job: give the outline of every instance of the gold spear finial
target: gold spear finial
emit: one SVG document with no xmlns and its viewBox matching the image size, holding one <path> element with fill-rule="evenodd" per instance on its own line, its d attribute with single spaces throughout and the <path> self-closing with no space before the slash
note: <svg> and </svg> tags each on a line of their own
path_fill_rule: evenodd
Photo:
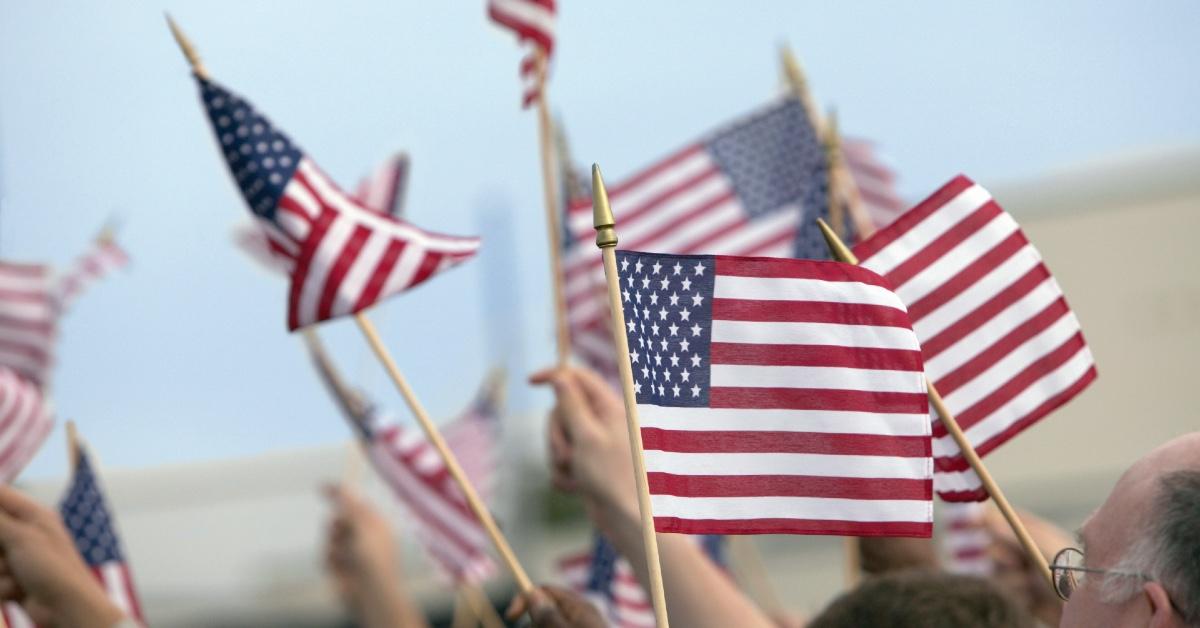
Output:
<svg viewBox="0 0 1200 628">
<path fill-rule="evenodd" d="M 594 227 L 596 231 L 596 243 L 599 248 L 615 247 L 618 241 L 615 229 L 615 220 L 612 213 L 607 194 L 598 164 L 593 164 L 592 171 Z"/>
<path fill-rule="evenodd" d="M 817 218 L 818 225 L 822 233 L 833 256 L 837 261 L 857 265 L 859 260 L 837 235 L 831 227 L 822 218 Z"/>
<path fill-rule="evenodd" d="M 194 46 L 169 14 L 165 13 L 166 20 L 170 30 L 175 40 L 191 67 L 194 74 L 198 77 L 204 79 L 208 79 L 208 74 Z"/>
</svg>

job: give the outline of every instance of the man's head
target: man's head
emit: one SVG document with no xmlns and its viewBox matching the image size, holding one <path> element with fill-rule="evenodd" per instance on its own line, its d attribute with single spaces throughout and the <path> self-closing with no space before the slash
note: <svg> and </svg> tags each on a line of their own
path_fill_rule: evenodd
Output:
<svg viewBox="0 0 1200 628">
<path fill-rule="evenodd" d="M 889 626 L 893 628 L 953 628 L 964 626 L 979 628 L 1033 628 L 1033 620 L 1027 613 L 994 584 L 981 578 L 930 571 L 895 572 L 879 577 L 869 578 L 853 590 L 840 596 L 809 624 L 807 628 L 846 628 L 866 626 Z"/>
<path fill-rule="evenodd" d="M 1135 463 L 1121 478 L 1103 505 L 1088 519 L 1079 534 L 1084 556 L 1084 567 L 1141 576 L 1088 573 L 1063 610 L 1063 627 L 1148 626 L 1163 628 L 1178 626 L 1200 627 L 1200 432 L 1175 439 Z"/>
</svg>

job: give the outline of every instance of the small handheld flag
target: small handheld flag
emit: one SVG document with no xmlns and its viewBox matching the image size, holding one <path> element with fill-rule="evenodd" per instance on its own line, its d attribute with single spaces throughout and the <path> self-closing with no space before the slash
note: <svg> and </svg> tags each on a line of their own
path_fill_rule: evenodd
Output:
<svg viewBox="0 0 1200 628">
<path fill-rule="evenodd" d="M 226 161 L 247 203 L 266 233 L 273 251 L 290 261 L 291 287 L 288 304 L 288 327 L 292 330 L 335 317 L 357 313 L 388 297 L 421 284 L 432 276 L 473 256 L 480 242 L 475 238 L 460 238 L 426 232 L 410 224 L 373 212 L 358 204 L 333 184 L 301 150 L 242 98 L 211 80 L 196 76 L 202 98 Z"/>
<path fill-rule="evenodd" d="M 902 303 L 878 275 L 846 264 L 802 260 L 716 256 L 674 256 L 618 251 L 623 306 L 657 531 L 724 534 L 782 533 L 881 536 L 930 536 L 932 523 L 932 465 L 927 401 L 919 346 Z"/>
<path fill-rule="evenodd" d="M 853 248 L 861 266 L 885 276 L 908 308 L 924 356 L 926 373 L 980 457 L 986 455 L 1080 393 L 1097 377 L 1094 361 L 1078 322 L 1055 279 L 1014 219 L 979 185 L 961 175 L 870 238 Z M 935 479 L 939 496 L 949 501 L 980 501 L 988 496 L 944 426 L 934 425 Z"/>
</svg>

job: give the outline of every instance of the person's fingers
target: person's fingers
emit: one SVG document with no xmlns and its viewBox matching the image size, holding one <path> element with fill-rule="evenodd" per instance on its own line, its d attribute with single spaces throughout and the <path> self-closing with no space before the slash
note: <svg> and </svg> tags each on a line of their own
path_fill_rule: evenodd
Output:
<svg viewBox="0 0 1200 628">
<path fill-rule="evenodd" d="M 0 509 L 12 516 L 21 520 L 34 521 L 44 519 L 48 511 L 39 504 L 19 491 L 7 485 L 0 485 Z"/>
<path fill-rule="evenodd" d="M 542 587 L 534 590 L 527 596 L 529 613 L 533 625 L 537 628 L 569 628 L 569 624 L 556 605 L 554 599 L 547 595 Z"/>
<path fill-rule="evenodd" d="M 530 384 L 537 385 L 549 384 L 554 376 L 559 372 L 560 368 L 556 366 L 542 369 L 530 375 L 528 381 Z"/>
<path fill-rule="evenodd" d="M 574 443 L 594 429 L 594 419 L 590 415 L 589 407 L 585 401 L 574 370 L 564 368 L 557 371 L 548 381 L 554 387 L 561 410 L 562 425 L 569 440 Z"/>
<path fill-rule="evenodd" d="M 511 622 L 517 621 L 525 612 L 527 604 L 525 598 L 522 594 L 517 593 L 513 598 L 505 612 L 504 615 L 507 620 Z"/>
<path fill-rule="evenodd" d="M 590 369 L 578 368 L 573 370 L 585 399 L 598 417 L 606 417 L 614 414 L 624 416 L 623 400 L 617 395 L 611 384 L 596 372 Z"/>
<path fill-rule="evenodd" d="M 0 510 L 0 546 L 7 547 L 20 541 L 27 532 L 29 524 L 21 521 L 7 512 Z"/>
</svg>

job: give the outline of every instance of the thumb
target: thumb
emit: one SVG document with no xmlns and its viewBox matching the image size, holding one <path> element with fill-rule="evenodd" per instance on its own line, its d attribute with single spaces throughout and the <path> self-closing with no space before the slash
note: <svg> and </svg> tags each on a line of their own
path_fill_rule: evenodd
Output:
<svg viewBox="0 0 1200 628">
<path fill-rule="evenodd" d="M 0 511 L 0 546 L 6 550 L 11 546 L 20 542 L 26 532 L 28 525 L 22 522 L 6 512 Z"/>
</svg>

